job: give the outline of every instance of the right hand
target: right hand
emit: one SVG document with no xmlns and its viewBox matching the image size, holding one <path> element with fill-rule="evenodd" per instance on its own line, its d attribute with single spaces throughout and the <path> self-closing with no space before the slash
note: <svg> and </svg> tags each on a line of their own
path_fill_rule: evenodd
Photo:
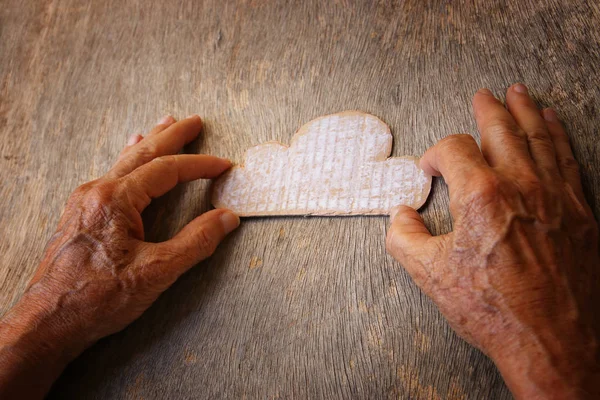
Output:
<svg viewBox="0 0 600 400">
<path fill-rule="evenodd" d="M 497 364 L 509 387 L 518 398 L 579 398 L 600 395 L 598 359 L 597 326 L 593 318 L 600 265 L 598 249 L 598 226 L 584 197 L 577 165 L 564 130 L 552 109 L 539 111 L 524 85 L 513 85 L 506 94 L 507 109 L 488 90 L 481 90 L 474 95 L 473 106 L 482 141 L 482 151 L 470 135 L 456 135 L 446 138 L 427 151 L 421 160 L 421 167 L 431 175 L 443 176 L 449 188 L 451 213 L 454 220 L 454 231 L 436 238 L 432 236 L 415 210 L 404 206 L 394 210 L 387 238 L 387 250 L 402 264 L 422 290 L 432 298 L 451 325 L 462 337 L 489 355 Z"/>
</svg>

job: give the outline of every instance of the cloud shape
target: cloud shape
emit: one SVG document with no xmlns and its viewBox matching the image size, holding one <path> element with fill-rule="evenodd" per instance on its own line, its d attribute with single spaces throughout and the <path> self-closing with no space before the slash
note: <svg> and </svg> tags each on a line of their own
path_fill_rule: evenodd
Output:
<svg viewBox="0 0 600 400">
<path fill-rule="evenodd" d="M 268 142 L 246 150 L 244 165 L 235 166 L 214 182 L 212 201 L 216 208 L 228 208 L 242 216 L 281 215 L 376 215 L 388 214 L 391 208 L 401 204 L 419 208 L 425 201 L 431 188 L 431 178 L 418 168 L 418 159 L 412 156 L 389 158 L 393 138 L 387 125 L 376 116 L 356 111 L 346 111 L 315 119 L 302 126 L 293 137 L 289 147 L 277 142 Z"/>
</svg>

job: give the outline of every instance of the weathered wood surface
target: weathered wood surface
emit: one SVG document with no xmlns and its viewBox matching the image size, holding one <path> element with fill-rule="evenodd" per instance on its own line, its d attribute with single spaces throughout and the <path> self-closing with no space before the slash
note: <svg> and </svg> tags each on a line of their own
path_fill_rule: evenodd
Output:
<svg viewBox="0 0 600 400">
<path fill-rule="evenodd" d="M 180 118 L 198 112 L 207 123 L 202 138 L 185 150 L 240 159 L 245 148 L 269 140 L 288 142 L 297 127 L 317 116 L 355 108 L 378 116 L 391 126 L 395 139 L 393 155 L 421 154 L 438 139 L 455 132 L 476 132 L 470 108 L 470 96 L 483 85 L 499 94 L 514 81 L 526 82 L 541 104 L 555 106 L 569 129 L 577 157 L 582 163 L 586 193 L 598 216 L 600 192 L 598 131 L 600 8 L 595 2 L 549 0 L 541 2 L 515 0 L 507 2 L 385 1 L 159 1 L 3 0 L 0 15 L 0 313 L 5 312 L 24 290 L 69 193 L 79 184 L 104 174 L 131 133 L 146 132 L 157 118 L 169 112 Z M 211 258 L 181 278 L 141 319 L 122 332 L 99 342 L 71 365 L 53 389 L 53 398 L 501 398 L 510 397 L 491 361 L 459 339 L 399 265 L 384 253 L 385 217 L 344 218 L 267 218 L 246 220 Z M 179 188 L 153 205 L 147 217 L 149 235 L 157 241 L 168 237 L 209 206 L 205 183 L 193 183 Z M 439 179 L 423 214 L 435 234 L 451 230 L 447 192 Z"/>
</svg>

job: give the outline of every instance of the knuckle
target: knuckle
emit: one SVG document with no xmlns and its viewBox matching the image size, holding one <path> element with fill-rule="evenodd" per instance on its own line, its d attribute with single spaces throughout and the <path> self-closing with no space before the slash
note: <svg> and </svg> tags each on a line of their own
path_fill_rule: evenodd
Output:
<svg viewBox="0 0 600 400">
<path fill-rule="evenodd" d="M 161 270 L 168 267 L 175 261 L 181 257 L 181 255 L 174 252 L 163 249 L 159 251 L 155 251 L 144 261 L 143 265 L 153 271 L 156 270 Z"/>
<path fill-rule="evenodd" d="M 149 140 L 136 151 L 136 156 L 144 162 L 152 160 L 158 157 L 159 153 L 159 148 L 153 141 Z"/>
<path fill-rule="evenodd" d="M 467 134 L 455 134 L 446 137 L 439 141 L 438 145 L 445 146 L 451 146 L 449 147 L 458 146 L 463 146 L 466 144 L 472 144 L 472 143 L 476 144 L 475 139 L 471 135 Z"/>
<path fill-rule="evenodd" d="M 490 204 L 492 204 L 497 201 L 503 190 L 503 184 L 500 178 L 493 174 L 486 174 L 473 178 L 463 198 L 458 201 L 463 208 L 472 209 L 479 211 L 486 208 Z"/>
<path fill-rule="evenodd" d="M 181 260 L 185 259 L 183 255 L 166 250 L 154 251 L 149 257 L 148 257 L 138 263 L 140 275 L 143 279 L 146 285 L 150 285 L 161 291 L 172 284 L 176 278 L 173 273 L 173 265 L 181 262 Z"/>
<path fill-rule="evenodd" d="M 545 129 L 541 128 L 537 128 L 527 132 L 527 140 L 531 146 L 540 147 L 544 148 L 546 150 L 553 152 L 554 150 L 554 146 L 548 133 Z"/>
<path fill-rule="evenodd" d="M 501 180 L 497 176 L 493 174 L 485 174 L 487 175 L 478 178 L 473 181 L 473 192 L 476 196 L 481 197 L 494 197 L 500 192 L 502 184 Z"/>
<path fill-rule="evenodd" d="M 94 208 L 110 202 L 113 197 L 113 188 L 107 185 L 99 185 L 87 191 L 83 199 L 84 205 Z"/>
<path fill-rule="evenodd" d="M 202 250 L 207 256 L 212 254 L 215 250 L 217 245 L 216 240 L 208 233 L 206 229 L 200 228 L 195 236 L 196 246 Z"/>
<path fill-rule="evenodd" d="M 512 123 L 499 119 L 487 123 L 485 130 L 486 134 L 492 137 L 508 137 L 523 138 L 525 134 L 521 129 L 517 127 Z"/>
<path fill-rule="evenodd" d="M 78 195 L 80 195 L 86 193 L 92 186 L 92 182 L 88 182 L 79 186 L 74 190 L 73 194 Z"/>
<path fill-rule="evenodd" d="M 86 226 L 91 227 L 101 223 L 104 228 L 106 223 L 114 219 L 116 215 L 117 208 L 115 201 L 115 191 L 112 185 L 104 184 L 100 184 L 87 191 L 85 195 L 80 199 L 78 206 L 80 214 L 80 221 Z"/>
<path fill-rule="evenodd" d="M 125 188 L 134 190 L 133 191 L 133 193 L 136 193 L 136 189 L 142 188 L 144 187 L 143 182 L 140 177 L 139 174 L 139 170 L 138 172 L 130 174 L 126 176 L 119 179 L 119 183 Z"/>
<path fill-rule="evenodd" d="M 112 185 L 101 184 L 96 186 L 91 189 L 85 194 L 81 200 L 81 204 L 84 210 L 95 214 L 101 210 L 106 210 L 114 202 L 115 194 L 115 190 Z"/>
<path fill-rule="evenodd" d="M 177 163 L 177 159 L 175 155 L 167 155 L 165 156 L 161 156 L 153 159 L 152 161 L 155 162 L 162 163 L 167 167 L 173 167 Z"/>
<path fill-rule="evenodd" d="M 556 161 L 558 161 L 558 165 L 560 169 L 568 172 L 575 173 L 579 174 L 580 170 L 580 166 L 578 162 L 572 157 L 561 157 Z"/>
<path fill-rule="evenodd" d="M 531 171 L 525 170 L 520 173 L 517 181 L 519 186 L 525 193 L 530 195 L 539 193 L 543 191 L 545 187 L 544 183 L 542 181 L 538 175 Z"/>
<path fill-rule="evenodd" d="M 79 198 L 83 196 L 89 191 L 97 185 L 99 184 L 100 180 L 101 179 L 97 179 L 92 181 L 82 184 L 76 188 L 73 192 L 71 196 L 71 198 Z"/>
<path fill-rule="evenodd" d="M 455 134 L 446 137 L 440 140 L 435 146 L 435 150 L 440 154 L 450 155 L 457 154 L 461 154 L 465 151 L 474 147 L 478 147 L 477 143 L 474 138 L 470 135 L 466 134 Z"/>
<path fill-rule="evenodd" d="M 549 142 L 550 141 L 550 137 L 548 132 L 545 128 L 541 127 L 536 127 L 527 131 L 527 133 L 528 139 L 535 140 L 540 140 L 545 142 Z"/>
</svg>

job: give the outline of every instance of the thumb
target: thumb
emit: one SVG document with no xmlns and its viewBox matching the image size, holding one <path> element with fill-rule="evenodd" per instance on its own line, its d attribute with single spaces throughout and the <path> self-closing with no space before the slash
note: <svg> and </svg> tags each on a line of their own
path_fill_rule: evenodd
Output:
<svg viewBox="0 0 600 400">
<path fill-rule="evenodd" d="M 239 217 L 231 211 L 226 209 L 214 209 L 199 216 L 186 225 L 182 230 L 171 239 L 161 243 L 157 243 L 155 251 L 160 254 L 169 254 L 174 255 L 177 265 L 173 265 L 176 273 L 180 275 L 199 262 L 212 255 L 218 245 L 227 235 L 238 227 L 240 223 Z"/>
<path fill-rule="evenodd" d="M 440 249 L 442 243 L 440 237 L 433 237 L 424 224 L 423 220 L 416 210 L 410 207 L 404 206 L 398 206 L 391 210 L 390 217 L 392 222 L 387 234 L 386 243 L 386 249 L 407 271 L 413 278 L 418 283 L 427 276 L 431 275 L 434 261 Z"/>
</svg>

